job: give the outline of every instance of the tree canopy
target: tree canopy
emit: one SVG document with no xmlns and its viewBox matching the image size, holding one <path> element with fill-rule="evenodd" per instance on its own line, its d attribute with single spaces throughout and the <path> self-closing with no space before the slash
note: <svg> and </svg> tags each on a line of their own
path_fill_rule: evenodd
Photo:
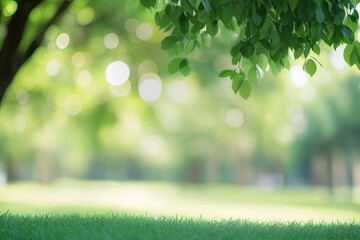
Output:
<svg viewBox="0 0 360 240">
<path fill-rule="evenodd" d="M 161 47 L 169 52 L 174 58 L 169 64 L 169 73 L 180 71 L 185 76 L 191 73 L 187 57 L 195 48 L 207 45 L 211 38 L 221 37 L 221 31 L 224 27 L 233 33 L 233 41 L 230 52 L 234 69 L 225 69 L 219 73 L 219 77 L 230 77 L 232 81 L 232 88 L 235 93 L 239 92 L 242 97 L 246 99 L 251 95 L 251 86 L 257 82 L 260 72 L 270 68 L 275 74 L 284 68 L 289 69 L 290 65 L 289 56 L 292 55 L 296 59 L 304 57 L 303 69 L 312 77 L 321 63 L 316 57 L 320 53 L 324 43 L 335 49 L 342 44 L 346 44 L 344 58 L 348 65 L 356 65 L 360 70 L 360 44 L 355 38 L 355 33 L 358 29 L 359 14 L 356 8 L 358 0 L 307 0 L 303 1 L 295 0 L 246 0 L 242 1 L 228 0 L 140 0 L 141 4 L 155 12 L 155 21 L 158 26 L 170 35 L 162 40 Z"/>
</svg>

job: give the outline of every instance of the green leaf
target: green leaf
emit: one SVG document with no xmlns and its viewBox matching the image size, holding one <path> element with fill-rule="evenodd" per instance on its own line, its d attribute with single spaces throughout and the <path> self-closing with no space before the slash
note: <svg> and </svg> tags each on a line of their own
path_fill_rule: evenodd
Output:
<svg viewBox="0 0 360 240">
<path fill-rule="evenodd" d="M 233 10 L 229 4 L 228 6 L 224 7 L 220 13 L 220 15 L 221 19 L 225 26 L 228 26 L 233 16 Z"/>
<path fill-rule="evenodd" d="M 312 59 L 308 59 L 305 63 L 305 66 L 304 67 L 306 72 L 311 76 L 313 76 L 316 72 L 317 68 L 316 64 Z"/>
<path fill-rule="evenodd" d="M 189 22 L 185 15 L 183 14 L 181 14 L 178 21 L 179 21 L 179 24 L 181 32 L 185 35 L 188 33 L 189 29 Z"/>
<path fill-rule="evenodd" d="M 360 66 L 360 44 L 359 42 L 355 42 L 351 50 L 349 58 L 349 62 L 345 60 L 350 66 L 355 65 L 358 67 Z M 345 50 L 347 50 L 345 47 L 344 54 L 345 55 Z M 347 55 L 348 53 L 348 52 L 346 53 Z"/>
<path fill-rule="evenodd" d="M 355 63 L 359 70 L 360 68 L 360 44 L 359 42 L 355 42 L 354 50 L 353 51 L 352 55 L 356 55 L 351 57 L 354 58 L 354 65 Z"/>
<path fill-rule="evenodd" d="M 180 67 L 180 62 L 184 59 L 180 58 L 176 58 L 174 59 L 169 63 L 168 68 L 169 73 L 172 74 L 178 72 Z"/>
<path fill-rule="evenodd" d="M 259 39 L 263 39 L 268 38 L 269 34 L 269 33 L 271 22 L 270 22 L 271 20 L 267 18 L 266 19 L 264 23 L 260 29 L 259 32 Z"/>
<path fill-rule="evenodd" d="M 252 66 L 249 70 L 247 75 L 248 81 L 252 84 L 256 83 L 258 79 L 258 71 L 256 66 L 254 66 L 256 65 Z"/>
<path fill-rule="evenodd" d="M 237 54 L 236 55 L 232 57 L 232 64 L 235 65 L 236 65 L 240 62 L 241 58 L 241 54 L 239 53 Z"/>
<path fill-rule="evenodd" d="M 243 83 L 244 81 L 244 75 L 241 71 L 241 73 L 235 74 L 232 79 L 232 89 L 234 92 L 236 94 Z"/>
<path fill-rule="evenodd" d="M 275 31 L 275 33 L 274 31 L 271 37 L 271 45 L 274 46 L 280 43 L 280 37 L 278 33 L 278 32 Z"/>
<path fill-rule="evenodd" d="M 206 25 L 206 29 L 209 34 L 214 37 L 214 35 L 215 37 L 218 31 L 218 24 L 217 20 L 212 21 L 214 22 L 208 22 Z"/>
<path fill-rule="evenodd" d="M 298 0 L 288 0 L 288 4 L 290 8 L 291 11 L 293 12 L 296 8 L 298 4 Z"/>
<path fill-rule="evenodd" d="M 199 6 L 201 2 L 201 0 L 189 0 L 189 2 L 192 6 L 193 8 L 197 9 Z"/>
<path fill-rule="evenodd" d="M 344 25 L 350 28 L 352 32 L 356 32 L 358 29 L 359 25 L 357 19 L 356 21 L 356 17 L 353 22 L 352 18 L 349 16 L 344 20 Z"/>
<path fill-rule="evenodd" d="M 352 66 L 354 64 L 351 60 L 351 56 L 354 46 L 352 44 L 348 44 L 348 46 L 347 44 L 344 50 L 343 55 L 343 56 L 346 63 L 350 66 Z"/>
<path fill-rule="evenodd" d="M 156 3 L 156 0 L 140 0 L 140 2 L 143 6 L 147 8 L 154 7 Z"/>
<path fill-rule="evenodd" d="M 354 34 L 352 30 L 348 27 L 343 25 L 343 26 L 340 27 L 340 30 L 342 34 L 345 38 L 342 38 L 342 39 L 345 43 L 349 43 L 348 44 L 353 42 L 354 40 Z"/>
<path fill-rule="evenodd" d="M 196 16 L 198 21 L 201 23 L 205 24 L 206 23 L 207 23 L 209 15 L 207 12 L 202 10 L 203 11 L 199 11 Z"/>
<path fill-rule="evenodd" d="M 186 59 L 182 59 L 179 65 L 179 69 L 183 76 L 185 77 L 189 75 L 191 71 L 191 70 L 188 64 L 188 60 Z"/>
<path fill-rule="evenodd" d="M 297 59 L 302 55 L 303 51 L 303 47 L 299 47 L 295 49 L 294 54 L 294 58 Z"/>
<path fill-rule="evenodd" d="M 190 13 L 192 13 L 193 9 L 192 5 L 190 4 L 188 0 L 181 0 L 181 6 L 185 12 Z"/>
<path fill-rule="evenodd" d="M 260 26 L 262 18 L 256 11 L 254 7 L 253 10 L 251 17 L 252 23 L 256 26 Z"/>
<path fill-rule="evenodd" d="M 290 70 L 290 66 L 291 66 L 290 62 L 288 58 L 282 58 L 280 61 L 280 63 L 285 69 Z"/>
<path fill-rule="evenodd" d="M 316 19 L 318 23 L 323 23 L 323 22 L 325 18 L 325 17 L 324 13 L 320 7 L 317 7 L 315 15 L 316 15 Z"/>
<path fill-rule="evenodd" d="M 209 35 L 210 34 L 205 33 L 207 32 L 202 32 L 201 36 L 201 40 L 202 46 L 207 47 L 211 47 L 211 39 Z"/>
<path fill-rule="evenodd" d="M 320 54 L 321 50 L 319 45 L 318 44 L 314 44 L 312 48 L 313 52 L 317 54 L 318 56 Z"/>
<path fill-rule="evenodd" d="M 248 99 L 251 94 L 251 86 L 249 82 L 248 81 L 244 81 L 241 85 L 239 91 L 240 94 L 242 98 L 246 99 L 244 100 Z"/>
<path fill-rule="evenodd" d="M 247 58 L 251 57 L 254 53 L 254 48 L 252 44 L 248 42 L 246 42 L 242 44 L 240 50 L 241 54 L 246 58 Z"/>
<path fill-rule="evenodd" d="M 211 6 L 208 0 L 201 0 L 202 3 L 206 12 L 210 12 L 211 10 Z"/>
<path fill-rule="evenodd" d="M 161 47 L 164 51 L 165 50 L 169 49 L 176 45 L 177 41 L 178 41 L 176 37 L 174 36 L 169 36 L 165 38 L 164 38 L 161 43 Z"/>
<path fill-rule="evenodd" d="M 227 70 L 222 70 L 218 75 L 218 77 L 224 78 L 229 77 L 231 77 L 235 75 L 237 73 L 233 70 L 231 70 L 225 69 Z"/>
<path fill-rule="evenodd" d="M 196 40 L 192 39 L 194 40 L 190 40 L 186 46 L 185 49 L 185 53 L 188 54 L 189 54 L 195 49 L 196 45 Z"/>
</svg>

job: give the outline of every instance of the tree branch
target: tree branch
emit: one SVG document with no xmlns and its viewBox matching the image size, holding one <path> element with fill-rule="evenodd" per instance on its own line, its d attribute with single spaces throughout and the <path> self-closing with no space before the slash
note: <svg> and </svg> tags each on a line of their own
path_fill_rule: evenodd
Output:
<svg viewBox="0 0 360 240">
<path fill-rule="evenodd" d="M 56 12 L 51 19 L 48 20 L 42 27 L 34 38 L 25 52 L 20 58 L 18 63 L 17 66 L 19 68 L 32 56 L 35 51 L 41 44 L 44 38 L 46 32 L 51 25 L 55 24 L 58 20 L 65 12 L 68 8 L 72 2 L 72 0 L 64 0 L 59 6 Z"/>
<path fill-rule="evenodd" d="M 26 23 L 27 23 L 30 12 L 38 5 L 44 0 L 18 0 L 17 2 L 18 6 L 16 11 L 8 22 L 6 27 L 7 33 L 3 43 L 1 47 L 0 54 L 0 104 L 7 89 L 12 82 L 16 73 L 19 68 L 17 65 L 17 52 L 20 44 L 25 32 Z"/>
<path fill-rule="evenodd" d="M 11 63 L 13 68 L 16 60 L 17 51 L 24 34 L 27 20 L 31 11 L 39 4 L 43 1 L 41 0 L 18 0 L 18 7 L 16 11 L 7 25 L 7 34 L 3 43 L 2 47 L 0 51 L 0 66 L 4 65 L 7 61 Z"/>
</svg>

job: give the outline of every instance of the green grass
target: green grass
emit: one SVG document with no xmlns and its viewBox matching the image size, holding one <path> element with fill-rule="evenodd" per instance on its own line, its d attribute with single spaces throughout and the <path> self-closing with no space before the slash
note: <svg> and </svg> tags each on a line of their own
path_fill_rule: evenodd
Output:
<svg viewBox="0 0 360 240">
<path fill-rule="evenodd" d="M 0 240 L 13 239 L 121 239 L 248 239 L 341 239 L 360 239 L 360 191 L 355 191 L 351 202 L 344 190 L 338 189 L 334 198 L 330 198 L 325 189 L 321 188 L 275 189 L 265 190 L 226 185 L 180 185 L 169 183 L 145 182 L 101 182 L 64 180 L 48 185 L 41 185 L 34 183 L 18 183 L 0 187 Z"/>
<path fill-rule="evenodd" d="M 327 240 L 356 239 L 360 239 L 360 225 L 355 223 L 317 223 L 309 222 L 305 223 L 293 222 L 288 223 L 272 222 L 258 222 L 243 220 L 223 220 L 219 221 L 189 218 L 169 217 L 150 217 L 120 214 L 105 214 L 81 215 L 77 214 L 57 215 L 13 215 L 9 213 L 2 213 L 0 216 L 0 235 L 2 240 L 13 239 L 47 239 L 45 240 L 60 239 L 88 240 L 97 239 L 142 239 L 140 240 L 162 239 L 244 239 L 248 240 L 255 239 L 259 240 L 264 239 L 289 239 L 293 240 L 300 239 L 322 239 Z"/>
</svg>

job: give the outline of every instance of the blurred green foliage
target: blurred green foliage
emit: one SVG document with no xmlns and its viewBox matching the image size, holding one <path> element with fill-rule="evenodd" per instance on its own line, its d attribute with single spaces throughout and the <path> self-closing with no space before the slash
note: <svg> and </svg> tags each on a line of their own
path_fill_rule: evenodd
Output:
<svg viewBox="0 0 360 240">
<path fill-rule="evenodd" d="M 3 164 L 3 171 L 9 180 L 35 180 L 46 182 L 62 177 L 127 180 L 169 180 L 185 182 L 221 182 L 259 185 L 265 187 L 281 186 L 285 184 L 322 184 L 344 186 L 358 184 L 359 180 L 354 173 L 359 170 L 359 100 L 359 74 L 344 65 L 342 57 L 343 45 L 335 51 L 324 47 L 319 59 L 323 65 L 311 79 L 302 69 L 303 59 L 291 59 L 291 69 L 274 76 L 265 64 L 264 70 L 256 69 L 261 83 L 252 88 L 252 97 L 245 101 L 231 91 L 232 83 L 229 78 L 219 79 L 217 73 L 232 66 L 228 41 L 233 41 L 232 32 L 224 28 L 217 28 L 223 39 L 215 38 L 209 41 L 209 47 L 201 50 L 196 47 L 188 59 L 193 71 L 186 78 L 179 74 L 169 75 L 167 65 L 172 61 L 161 48 L 161 40 L 167 36 L 156 28 L 152 13 L 140 6 L 138 2 L 127 1 L 123 2 L 77 0 L 58 25 L 51 27 L 46 35 L 44 43 L 29 62 L 22 68 L 8 93 L 0 113 L 0 159 Z M 40 9 L 33 17 L 35 21 L 40 18 L 37 14 L 47 14 L 47 9 Z"/>
</svg>

